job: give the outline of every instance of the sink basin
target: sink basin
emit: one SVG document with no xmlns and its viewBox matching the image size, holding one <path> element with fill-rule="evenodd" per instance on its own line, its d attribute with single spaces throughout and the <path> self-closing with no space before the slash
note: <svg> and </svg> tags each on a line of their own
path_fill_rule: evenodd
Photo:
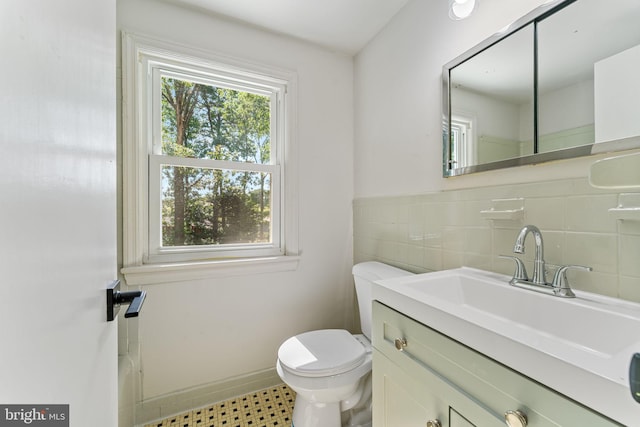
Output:
<svg viewBox="0 0 640 427">
<path fill-rule="evenodd" d="M 375 299 L 416 320 L 622 423 L 636 422 L 640 417 L 640 405 L 633 400 L 629 387 L 629 364 L 633 355 L 640 352 L 640 304 L 575 290 L 576 298 L 566 299 L 514 287 L 508 284 L 509 276 L 464 267 L 456 269 L 415 275 L 379 281 L 374 286 L 373 295 Z"/>
</svg>

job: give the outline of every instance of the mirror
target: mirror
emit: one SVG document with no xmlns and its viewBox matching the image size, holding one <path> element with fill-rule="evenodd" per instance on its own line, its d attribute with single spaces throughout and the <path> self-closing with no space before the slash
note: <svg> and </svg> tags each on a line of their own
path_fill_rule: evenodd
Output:
<svg viewBox="0 0 640 427">
<path fill-rule="evenodd" d="M 598 0 L 555 0 L 540 7 L 511 25 L 507 30 L 488 39 L 443 67 L 443 95 L 444 177 L 586 155 L 596 152 L 633 148 L 640 142 L 640 86 L 640 6 L 639 0 L 617 0 L 609 3 Z"/>
<path fill-rule="evenodd" d="M 450 125 L 452 140 L 450 158 L 450 167 L 461 168 L 518 157 L 532 149 L 533 137 L 533 106 L 534 92 L 533 63 L 534 33 L 532 24 L 519 30 L 501 42 L 489 47 L 481 53 L 450 70 L 450 98 L 451 102 Z"/>
</svg>

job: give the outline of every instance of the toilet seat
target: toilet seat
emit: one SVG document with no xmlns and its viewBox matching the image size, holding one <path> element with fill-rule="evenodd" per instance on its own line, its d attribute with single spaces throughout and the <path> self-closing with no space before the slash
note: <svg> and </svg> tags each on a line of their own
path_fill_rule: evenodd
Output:
<svg viewBox="0 0 640 427">
<path fill-rule="evenodd" d="M 323 377 L 342 374 L 362 364 L 366 357 L 366 350 L 362 343 L 346 330 L 338 329 L 331 329 L 327 330 L 316 330 L 297 335 L 290 338 L 281 345 L 278 351 L 278 359 L 282 368 L 296 375 L 306 377 Z"/>
</svg>

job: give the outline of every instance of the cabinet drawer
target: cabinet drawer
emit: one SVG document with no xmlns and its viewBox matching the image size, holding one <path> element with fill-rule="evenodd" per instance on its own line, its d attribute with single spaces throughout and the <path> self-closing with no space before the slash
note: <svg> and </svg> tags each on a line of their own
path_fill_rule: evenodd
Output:
<svg viewBox="0 0 640 427">
<path fill-rule="evenodd" d="M 504 422 L 502 418 L 487 410 L 465 394 L 453 387 L 443 378 L 427 369 L 421 369 L 415 372 L 401 367 L 393 362 L 385 355 L 374 349 L 373 360 L 375 371 L 373 377 L 374 400 L 373 411 L 374 427 L 401 427 L 426 426 L 428 421 L 438 421 L 442 427 L 504 427 Z"/>
<path fill-rule="evenodd" d="M 375 349 L 412 376 L 418 376 L 419 372 L 426 371 L 440 378 L 449 386 L 484 408 L 498 418 L 503 419 L 503 414 L 509 410 L 519 410 L 527 415 L 530 426 L 587 426 L 592 427 L 621 425 L 538 383 L 428 327 L 393 310 L 374 300 L 372 341 Z M 377 368 L 374 361 L 374 377 Z"/>
</svg>

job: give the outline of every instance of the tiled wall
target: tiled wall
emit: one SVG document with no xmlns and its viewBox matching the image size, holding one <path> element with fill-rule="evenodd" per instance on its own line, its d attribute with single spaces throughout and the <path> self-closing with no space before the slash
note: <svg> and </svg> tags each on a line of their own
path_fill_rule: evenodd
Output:
<svg viewBox="0 0 640 427">
<path fill-rule="evenodd" d="M 620 199 L 638 201 L 640 193 L 620 196 L 621 192 L 593 189 L 585 179 L 565 179 L 567 180 L 476 188 L 410 196 L 363 198 L 354 200 L 354 261 L 377 260 L 416 272 L 433 271 L 468 266 L 508 274 L 513 273 L 513 261 L 497 258 L 500 254 L 513 255 L 513 247 L 517 234 L 523 225 L 534 224 L 542 230 L 550 280 L 556 265 L 577 264 L 593 267 L 593 272 L 572 271 L 568 273 L 569 280 L 574 288 L 640 302 L 640 214 L 631 214 L 632 219 L 619 220 L 608 209 L 618 206 Z M 517 210 L 518 206 L 524 208 L 520 218 L 516 212 L 511 219 L 486 219 L 494 215 L 480 212 L 492 210 Z M 534 251 L 533 239 L 528 235 L 524 257 L 530 276 Z"/>
</svg>

